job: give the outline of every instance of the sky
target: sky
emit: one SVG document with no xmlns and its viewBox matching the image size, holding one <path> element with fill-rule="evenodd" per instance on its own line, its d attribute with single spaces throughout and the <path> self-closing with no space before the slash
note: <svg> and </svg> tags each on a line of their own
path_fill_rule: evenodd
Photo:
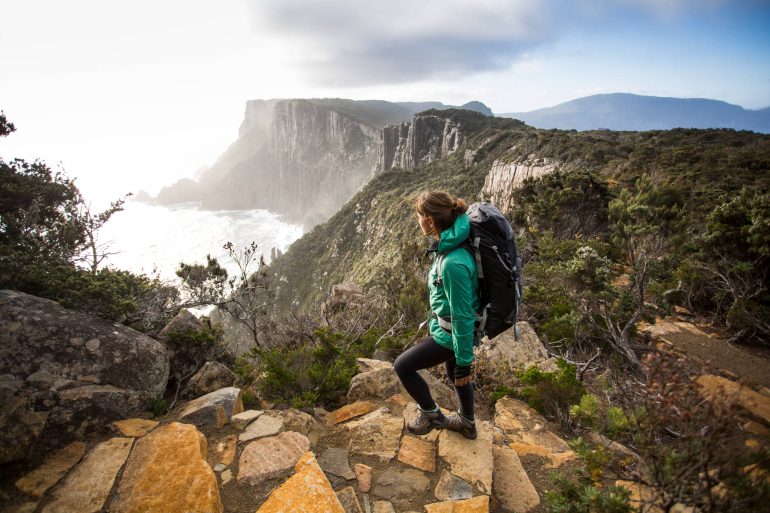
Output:
<svg viewBox="0 0 770 513">
<path fill-rule="evenodd" d="M 754 109 L 770 106 L 770 0 L 437 0 L 372 2 L 348 0 L 176 0 L 119 2 L 112 0 L 0 0 L 0 107 L 18 130 L 0 141 L 0 158 L 41 159 L 72 176 L 85 195 L 98 205 L 143 188 L 154 195 L 161 188 L 210 164 L 235 140 L 247 99 L 329 97 L 399 101 L 439 101 L 456 106 L 477 99 L 498 113 L 527 111 L 598 93 L 624 92 L 660 96 L 712 98 Z"/>
</svg>

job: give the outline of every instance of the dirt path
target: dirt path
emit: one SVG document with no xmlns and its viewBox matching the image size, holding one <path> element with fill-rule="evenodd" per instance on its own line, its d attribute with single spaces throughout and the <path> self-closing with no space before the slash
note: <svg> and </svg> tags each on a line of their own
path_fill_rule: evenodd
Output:
<svg viewBox="0 0 770 513">
<path fill-rule="evenodd" d="M 753 347 L 738 346 L 716 336 L 705 332 L 700 327 L 676 317 L 657 319 L 655 324 L 643 327 L 642 331 L 649 332 L 652 336 L 670 344 L 678 350 L 698 359 L 708 366 L 715 368 L 735 378 L 745 380 L 749 385 L 770 387 L 770 350 Z"/>
</svg>

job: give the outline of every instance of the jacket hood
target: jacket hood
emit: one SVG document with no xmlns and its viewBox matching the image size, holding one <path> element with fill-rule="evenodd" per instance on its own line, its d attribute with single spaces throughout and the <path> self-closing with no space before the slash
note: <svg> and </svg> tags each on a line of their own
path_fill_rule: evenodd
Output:
<svg viewBox="0 0 770 513">
<path fill-rule="evenodd" d="M 470 222 L 468 216 L 465 214 L 460 214 L 456 219 L 452 227 L 442 232 L 439 239 L 437 249 L 437 253 L 444 253 L 456 247 L 469 238 L 470 232 Z"/>
</svg>

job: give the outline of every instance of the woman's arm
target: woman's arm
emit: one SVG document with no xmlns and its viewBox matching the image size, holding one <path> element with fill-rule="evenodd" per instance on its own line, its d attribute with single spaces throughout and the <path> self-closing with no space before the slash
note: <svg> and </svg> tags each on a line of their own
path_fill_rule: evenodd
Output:
<svg viewBox="0 0 770 513">
<path fill-rule="evenodd" d="M 444 258 L 444 268 L 442 274 L 444 289 L 450 309 L 450 314 L 452 321 L 452 337 L 457 366 L 469 366 L 474 359 L 473 342 L 476 314 L 474 307 L 476 291 L 474 285 L 475 270 L 459 260 Z"/>
</svg>

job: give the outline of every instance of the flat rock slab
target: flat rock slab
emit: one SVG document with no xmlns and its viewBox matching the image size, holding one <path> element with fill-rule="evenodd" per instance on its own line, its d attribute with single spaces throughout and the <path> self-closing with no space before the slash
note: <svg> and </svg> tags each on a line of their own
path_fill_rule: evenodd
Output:
<svg viewBox="0 0 770 513">
<path fill-rule="evenodd" d="M 328 414 L 326 418 L 326 422 L 327 426 L 333 426 L 340 423 L 366 414 L 374 411 L 377 407 L 375 403 L 367 401 L 357 401 L 354 403 L 346 405 Z"/>
<path fill-rule="evenodd" d="M 470 483 L 483 493 L 490 494 L 492 490 L 492 483 L 494 463 L 493 454 L 493 427 L 489 422 L 477 421 L 478 438 L 474 440 L 467 439 L 460 434 L 452 431 L 442 430 L 439 436 L 439 455 L 450 467 L 452 473 Z"/>
<path fill-rule="evenodd" d="M 285 432 L 278 435 L 253 441 L 244 447 L 239 460 L 237 480 L 239 484 L 246 483 L 252 485 L 256 485 L 285 473 L 297 464 L 298 460 L 309 450 L 310 446 L 309 440 L 304 435 L 294 432 Z M 313 465 L 318 465 L 313 457 Z"/>
<path fill-rule="evenodd" d="M 153 429 L 158 426 L 159 422 L 150 419 L 135 418 L 123 420 L 113 422 L 112 424 L 122 435 L 136 438 L 144 436 Z"/>
<path fill-rule="evenodd" d="M 544 465 L 548 468 L 557 468 L 568 462 L 576 459 L 577 455 L 571 450 L 564 452 L 554 452 L 549 448 L 534 444 L 512 443 L 508 446 L 515 451 L 520 458 L 526 456 L 538 456 L 546 459 L 549 461 Z"/>
<path fill-rule="evenodd" d="M 489 513 L 489 496 L 485 495 L 459 501 L 449 501 L 424 505 L 427 513 Z"/>
<path fill-rule="evenodd" d="M 245 429 L 248 425 L 259 417 L 263 414 L 263 410 L 247 410 L 232 416 L 231 421 L 232 426 L 236 428 L 241 430 Z"/>
<path fill-rule="evenodd" d="M 473 488 L 470 484 L 447 471 L 443 470 L 435 489 L 434 494 L 437 499 L 441 501 L 454 501 L 472 498 L 473 494 Z"/>
<path fill-rule="evenodd" d="M 267 415 L 263 415 L 247 426 L 245 431 L 239 435 L 239 441 L 242 442 L 275 435 L 279 433 L 283 428 L 283 420 L 278 418 L 272 417 Z"/>
<path fill-rule="evenodd" d="M 501 429 L 510 442 L 541 446 L 547 448 L 554 453 L 568 452 L 570 449 L 566 441 L 548 429 L 545 419 L 538 413 L 523 402 L 508 397 L 504 397 L 495 403 L 495 426 Z"/>
<path fill-rule="evenodd" d="M 336 492 L 338 498 L 346 513 L 363 513 L 354 488 L 350 486 Z"/>
<path fill-rule="evenodd" d="M 39 467 L 23 477 L 16 482 L 16 487 L 24 493 L 37 497 L 41 497 L 51 488 L 63 478 L 71 468 L 75 466 L 83 457 L 86 451 L 86 447 L 84 443 L 80 442 L 73 442 L 59 451 L 53 456 L 48 459 Z"/>
<path fill-rule="evenodd" d="M 295 466 L 295 473 L 273 492 L 257 511 L 257 513 L 284 513 L 295 512 L 318 513 L 345 513 L 345 510 L 312 453 L 308 452 L 301 457 Z M 291 433 L 282 433 L 286 435 Z"/>
<path fill-rule="evenodd" d="M 356 478 L 358 482 L 359 490 L 364 493 L 368 493 L 370 491 L 372 482 L 372 468 L 368 465 L 357 463 L 354 467 L 354 471 Z"/>
<path fill-rule="evenodd" d="M 394 508 L 391 502 L 387 501 L 375 501 L 372 506 L 372 513 L 396 513 Z"/>
<path fill-rule="evenodd" d="M 227 435 L 216 443 L 214 464 L 221 464 L 227 467 L 231 465 L 235 456 L 238 438 L 237 435 Z"/>
<path fill-rule="evenodd" d="M 348 457 L 348 452 L 346 449 L 336 448 L 328 448 L 317 460 L 318 463 L 324 471 L 333 475 L 347 480 L 351 480 L 355 478 L 355 474 L 350 467 Z"/>
<path fill-rule="evenodd" d="M 430 485 L 430 480 L 424 473 L 412 468 L 403 469 L 389 468 L 382 473 L 376 476 L 372 490 L 372 493 L 378 497 L 390 500 L 397 506 L 402 509 L 413 506 L 412 502 L 413 498 L 423 493 Z"/>
<path fill-rule="evenodd" d="M 403 427 L 403 419 L 389 414 L 388 408 L 381 408 L 357 420 L 352 421 L 344 425 L 352 432 L 349 449 L 353 453 L 366 456 L 373 456 L 383 461 L 389 461 L 394 458 L 398 449 Z"/>
<path fill-rule="evenodd" d="M 401 446 L 398 455 L 398 461 L 412 466 L 418 469 L 431 473 L 435 472 L 436 466 L 436 448 L 433 443 L 410 436 L 404 436 L 401 442 Z"/>
<path fill-rule="evenodd" d="M 493 487 L 494 495 L 504 510 L 519 513 L 527 513 L 540 505 L 540 498 L 537 491 L 532 484 L 515 451 L 508 447 L 494 447 L 494 474 Z"/>
<path fill-rule="evenodd" d="M 231 417 L 243 411 L 243 406 L 241 392 L 239 388 L 235 387 L 226 387 L 193 400 L 188 403 L 182 412 L 179 419 L 182 422 L 193 424 L 199 427 L 213 427 L 220 428 L 229 423 Z"/>
<path fill-rule="evenodd" d="M 206 437 L 193 425 L 174 422 L 162 426 L 137 441 L 127 463 L 118 487 L 117 493 L 110 506 L 110 513 L 142 513 L 152 511 L 161 511 L 171 513 L 200 512 L 223 513 L 223 508 L 219 494 L 216 476 L 206 461 L 208 452 Z"/>
<path fill-rule="evenodd" d="M 94 447 L 74 469 L 70 472 L 59 486 L 52 491 L 52 500 L 43 508 L 42 513 L 95 513 L 101 511 L 114 483 L 117 473 L 127 460 L 134 438 L 112 438 Z"/>
<path fill-rule="evenodd" d="M 722 377 L 711 375 L 702 375 L 695 379 L 705 397 L 712 401 L 719 399 L 736 404 L 752 416 L 764 422 L 765 424 L 770 425 L 770 398 L 738 383 L 732 381 Z"/>
</svg>

